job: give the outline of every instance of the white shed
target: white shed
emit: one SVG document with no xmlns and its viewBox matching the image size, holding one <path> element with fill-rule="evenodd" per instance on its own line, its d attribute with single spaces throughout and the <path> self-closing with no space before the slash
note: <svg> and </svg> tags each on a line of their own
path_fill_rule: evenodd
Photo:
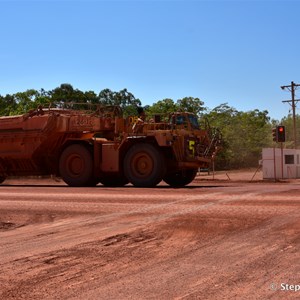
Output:
<svg viewBox="0 0 300 300">
<path fill-rule="evenodd" d="M 282 179 L 293 178 L 300 178 L 300 150 L 296 149 L 291 149 L 269 148 L 264 148 L 262 152 L 263 179 L 275 179 L 273 178 L 279 179 L 284 178 Z M 274 176 L 276 172 L 276 177 Z"/>
</svg>

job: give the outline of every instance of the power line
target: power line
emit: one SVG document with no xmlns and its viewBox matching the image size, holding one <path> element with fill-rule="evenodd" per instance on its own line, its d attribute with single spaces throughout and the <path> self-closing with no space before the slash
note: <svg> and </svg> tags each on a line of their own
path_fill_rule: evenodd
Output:
<svg viewBox="0 0 300 300">
<path fill-rule="evenodd" d="M 291 85 L 281 86 L 281 90 L 288 89 L 291 93 L 292 100 L 285 100 L 281 102 L 286 103 L 291 103 L 293 115 L 293 129 L 294 143 L 294 147 L 296 150 L 297 146 L 297 141 L 296 136 L 297 138 L 296 131 L 296 105 L 300 99 L 295 99 L 295 91 L 300 85 L 300 84 L 295 84 L 292 80 Z"/>
</svg>

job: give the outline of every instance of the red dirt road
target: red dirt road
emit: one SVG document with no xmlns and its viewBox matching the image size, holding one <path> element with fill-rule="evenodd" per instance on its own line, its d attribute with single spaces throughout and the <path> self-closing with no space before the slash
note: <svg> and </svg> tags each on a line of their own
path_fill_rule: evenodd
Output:
<svg viewBox="0 0 300 300">
<path fill-rule="evenodd" d="M 48 180 L 26 180 L 21 181 L 9 180 L 0 187 L 0 299 L 300 299 L 300 181 L 274 183 L 218 180 L 214 181 L 195 181 L 188 187 L 181 189 L 173 189 L 163 185 L 150 189 L 128 187 L 120 188 L 105 188 L 100 185 L 95 188 L 73 188 Z"/>
</svg>

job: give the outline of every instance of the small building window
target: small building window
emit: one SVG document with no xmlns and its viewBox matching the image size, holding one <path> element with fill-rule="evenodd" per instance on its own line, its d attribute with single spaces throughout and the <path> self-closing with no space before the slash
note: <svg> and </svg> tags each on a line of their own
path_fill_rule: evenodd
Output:
<svg viewBox="0 0 300 300">
<path fill-rule="evenodd" d="M 294 164 L 294 155 L 285 155 L 285 164 Z"/>
</svg>

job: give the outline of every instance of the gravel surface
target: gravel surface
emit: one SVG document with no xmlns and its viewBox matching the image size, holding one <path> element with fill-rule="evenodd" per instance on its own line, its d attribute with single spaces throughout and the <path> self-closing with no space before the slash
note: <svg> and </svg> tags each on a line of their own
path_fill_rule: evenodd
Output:
<svg viewBox="0 0 300 300">
<path fill-rule="evenodd" d="M 174 189 L 162 184 L 153 189 L 135 188 L 129 185 L 122 188 L 106 188 L 100 185 L 95 188 L 71 188 L 60 182 L 47 179 L 9 179 L 0 186 L 0 299 L 290 299 L 300 299 L 300 180 L 273 182 L 263 182 L 259 171 L 252 180 L 255 170 L 245 172 L 217 173 L 212 181 L 212 175 L 202 174 L 186 188 Z"/>
</svg>

